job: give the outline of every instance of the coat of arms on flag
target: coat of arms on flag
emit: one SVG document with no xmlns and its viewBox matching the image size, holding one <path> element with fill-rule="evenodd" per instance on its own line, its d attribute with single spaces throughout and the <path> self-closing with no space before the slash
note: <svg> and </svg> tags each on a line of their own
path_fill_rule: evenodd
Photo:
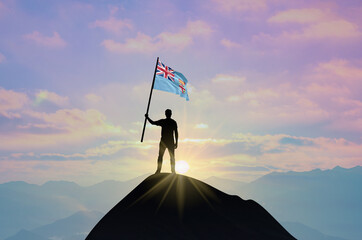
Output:
<svg viewBox="0 0 362 240">
<path fill-rule="evenodd" d="M 179 72 L 176 71 L 162 63 L 160 60 L 158 60 L 154 85 L 154 89 L 174 93 L 184 98 L 188 101 L 189 101 L 188 93 L 187 90 L 186 86 L 188 81 L 187 80 L 184 76 L 184 75 Z"/>
</svg>

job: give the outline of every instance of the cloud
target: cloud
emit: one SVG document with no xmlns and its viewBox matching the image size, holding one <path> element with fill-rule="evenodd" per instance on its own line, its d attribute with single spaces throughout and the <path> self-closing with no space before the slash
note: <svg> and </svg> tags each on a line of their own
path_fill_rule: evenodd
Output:
<svg viewBox="0 0 362 240">
<path fill-rule="evenodd" d="M 21 180 L 32 183 L 42 184 L 50 179 L 53 180 L 65 180 L 75 182 L 85 186 L 98 183 L 107 179 L 111 179 L 121 181 L 125 181 L 142 175 L 154 169 L 151 161 L 143 161 L 140 165 L 128 164 L 136 159 L 124 158 L 119 161 L 108 161 L 80 160 L 74 160 L 65 162 L 61 161 L 48 161 L 43 159 L 20 160 L 17 161 L 9 160 L 0 161 L 0 182 L 17 181 Z"/>
<path fill-rule="evenodd" d="M 274 166 L 284 169 L 290 169 L 288 164 L 293 163 L 294 167 L 293 170 L 299 170 L 304 171 L 313 169 L 317 166 L 321 168 L 332 168 L 341 164 L 347 167 L 356 166 L 357 162 L 362 160 L 359 154 L 361 153 L 362 149 L 360 144 L 356 144 L 341 138 L 340 139 L 319 137 L 315 138 L 290 136 L 281 134 L 275 135 L 264 135 L 238 134 L 236 136 L 239 141 L 246 142 L 249 146 L 260 145 L 262 155 L 257 157 L 257 161 L 262 164 L 262 163 L 267 164 L 268 160 Z"/>
<path fill-rule="evenodd" d="M 333 77 L 338 77 L 340 81 L 355 82 L 357 82 L 356 83 L 360 81 L 362 77 L 362 67 L 353 66 L 348 60 L 344 59 L 333 59 L 327 62 L 322 62 L 317 65 L 314 71 L 318 74 L 325 76 L 326 74 L 331 75 L 335 76 Z"/>
<path fill-rule="evenodd" d="M 183 49 L 187 47 L 192 44 L 195 37 L 202 36 L 207 36 L 213 31 L 209 25 L 205 22 L 198 20 L 200 21 L 189 21 L 186 26 L 178 32 L 163 32 L 154 37 L 138 32 L 136 37 L 132 38 L 126 39 L 124 43 L 117 42 L 113 40 L 109 39 L 103 41 L 101 45 L 105 47 L 108 51 L 120 53 L 129 53 L 133 52 L 142 53 L 149 53 L 156 52 L 162 50 L 169 50 L 178 51 Z"/>
<path fill-rule="evenodd" d="M 81 145 L 90 143 L 99 139 L 115 136 L 121 136 L 126 133 L 120 126 L 116 126 L 110 123 L 102 113 L 97 110 L 93 109 L 82 110 L 74 108 L 72 109 L 61 109 L 53 113 L 39 112 L 31 110 L 23 110 L 22 113 L 24 123 L 7 133 L 0 136 L 0 149 L 8 151 L 24 151 L 28 150 L 35 151 L 54 148 L 61 149 L 66 149 L 67 147 Z"/>
<path fill-rule="evenodd" d="M 16 112 L 19 110 L 23 108 L 29 101 L 29 100 L 26 94 L 5 89 L 0 87 L 0 115 L 4 116 L 4 117 L 12 119 L 13 118 L 20 118 L 21 116 L 19 112 Z"/>
<path fill-rule="evenodd" d="M 245 81 L 246 79 L 246 77 L 242 77 L 234 75 L 224 74 L 217 74 L 212 80 L 212 82 L 217 83 L 241 83 Z"/>
<path fill-rule="evenodd" d="M 109 141 L 109 142 L 97 147 L 88 149 L 83 153 L 63 154 L 65 153 L 43 153 L 36 157 L 49 160 L 56 160 L 60 161 L 65 160 L 73 160 L 90 159 L 101 160 L 105 158 L 103 157 L 108 157 L 116 154 L 123 149 L 130 148 L 135 144 L 124 142 L 126 141 Z"/>
<path fill-rule="evenodd" d="M 197 129 L 205 129 L 209 128 L 208 124 L 200 123 L 198 124 L 196 124 L 195 127 Z"/>
<path fill-rule="evenodd" d="M 353 23 L 334 14 L 328 10 L 323 11 L 315 8 L 310 8 L 306 9 L 291 9 L 280 12 L 268 19 L 268 23 L 279 24 L 290 23 L 303 24 L 295 30 L 290 30 L 284 31 L 278 35 L 275 35 L 263 33 L 253 36 L 253 41 L 269 42 L 276 44 L 287 41 L 323 40 L 327 39 L 335 41 L 336 40 L 355 39 L 361 37 L 362 35 L 357 24 Z"/>
<path fill-rule="evenodd" d="M 305 87 L 305 91 L 309 94 L 313 96 L 320 96 L 324 97 L 329 96 L 345 96 L 349 94 L 350 92 L 350 90 L 345 86 L 337 86 L 336 84 L 329 82 L 331 83 L 312 82 Z"/>
<path fill-rule="evenodd" d="M 309 23 L 315 23 L 329 19 L 330 14 L 324 10 L 324 11 L 314 8 L 305 8 L 303 9 L 290 9 L 285 11 L 279 12 L 275 15 L 269 18 L 267 22 L 274 23 L 302 23 L 300 24 Z"/>
<path fill-rule="evenodd" d="M 266 0 L 212 0 L 215 6 L 215 10 L 222 12 L 228 13 L 233 12 L 240 12 L 255 11 L 262 10 L 267 8 Z"/>
<path fill-rule="evenodd" d="M 320 98 L 316 98 L 312 97 L 305 91 L 303 87 L 290 84 L 287 77 L 285 83 L 275 84 L 269 86 L 257 84 L 254 78 L 249 81 L 242 82 L 243 87 L 232 85 L 238 83 L 239 77 L 235 76 L 235 80 L 221 82 L 225 79 L 233 80 L 233 77 L 229 78 L 227 74 L 218 74 L 213 81 L 218 80 L 208 88 L 209 92 L 214 96 L 217 103 L 208 101 L 213 107 L 213 111 L 219 111 L 218 113 L 222 115 L 232 115 L 231 120 L 234 124 L 238 124 L 252 126 L 259 125 L 264 127 L 292 125 L 295 126 L 299 124 L 306 125 L 313 124 L 327 120 L 331 117 L 330 112 L 324 108 Z M 237 112 L 230 110 L 236 108 L 240 111 Z M 265 76 L 259 76 L 262 78 Z M 283 82 L 281 79 L 279 82 Z"/>
<path fill-rule="evenodd" d="M 0 54 L 0 63 L 2 63 L 6 61 L 6 57 L 1 53 Z"/>
<path fill-rule="evenodd" d="M 53 36 L 51 36 L 49 37 L 42 34 L 37 31 L 34 31 L 34 32 L 24 35 L 24 38 L 32 41 L 39 45 L 40 45 L 53 48 L 61 48 L 66 46 L 67 45 L 66 43 L 60 36 L 57 32 L 53 32 Z"/>
<path fill-rule="evenodd" d="M 254 173 L 253 178 L 260 176 L 273 169 L 285 169 L 297 171 L 304 171 L 311 170 L 316 168 L 329 169 L 339 165 L 346 167 L 352 167 L 361 163 L 362 145 L 354 143 L 342 138 L 334 139 L 336 138 L 314 137 L 316 138 L 289 135 L 285 134 L 265 135 L 259 135 L 239 133 L 234 135 L 234 137 L 229 139 L 184 139 L 180 141 L 179 147 L 184 151 L 177 154 L 180 159 L 186 159 L 192 167 L 192 174 L 205 176 L 210 175 L 221 176 L 230 174 L 235 171 L 264 171 L 264 173 Z M 246 177 L 243 173 L 237 177 Z M 193 153 L 187 155 L 185 152 Z"/>
<path fill-rule="evenodd" d="M 345 167 L 352 167 L 361 162 L 362 146 L 344 139 L 318 137 L 314 138 L 288 135 L 284 134 L 266 135 L 259 135 L 239 133 L 230 138 L 180 139 L 177 159 L 187 161 L 191 167 L 189 175 L 199 178 L 205 178 L 211 175 L 218 176 L 226 176 L 238 171 L 237 179 L 252 180 L 271 171 L 285 169 L 297 171 L 307 171 L 317 167 L 325 169 L 332 168 L 338 165 Z M 67 154 L 61 153 L 23 153 L 15 152 L 10 159 L 15 159 L 18 164 L 16 168 L 11 164 L 6 166 L 7 171 L 21 171 L 22 160 L 29 163 L 33 161 L 47 165 L 62 165 L 59 160 L 68 160 L 69 164 L 76 163 L 87 166 L 81 172 L 93 176 L 95 170 L 100 170 L 95 166 L 107 162 L 113 166 L 102 168 L 102 172 L 109 172 L 115 167 L 111 162 L 121 164 L 113 174 L 128 174 L 129 169 L 142 169 L 146 172 L 153 168 L 154 163 L 149 156 L 157 156 L 158 142 L 153 140 L 142 143 L 134 141 L 109 140 L 105 143 L 87 149 L 83 152 Z M 67 169 L 67 173 L 76 173 L 80 168 Z M 253 173 L 252 175 L 244 173 L 246 172 Z M 6 159 L 0 162 L 8 162 Z M 91 165 L 89 159 L 93 159 Z M 165 161 L 166 166 L 169 161 Z"/>
<path fill-rule="evenodd" d="M 106 40 L 105 40 L 100 44 L 103 46 L 110 52 L 123 53 L 137 52 L 142 53 L 148 53 L 153 52 L 158 50 L 159 46 L 158 47 L 159 44 L 149 36 L 142 33 L 137 33 L 137 34 L 136 38 L 128 39 L 124 43 L 120 43 L 110 39 Z"/>
<path fill-rule="evenodd" d="M 27 125 L 27 127 L 44 128 L 52 128 L 61 130 L 65 130 L 66 132 L 79 134 L 82 136 L 93 135 L 100 135 L 108 133 L 118 133 L 122 131 L 120 128 L 106 123 L 106 117 L 101 113 L 97 110 L 93 109 L 89 109 L 84 111 L 79 109 L 74 108 L 72 109 L 62 109 L 58 110 L 54 113 L 37 112 L 33 111 L 27 111 L 23 113 L 33 118 L 41 120 L 44 123 L 32 124 Z"/>
<path fill-rule="evenodd" d="M 124 29 L 133 29 L 133 25 L 131 21 L 127 19 L 116 19 L 115 17 L 111 16 L 109 19 L 105 20 L 97 20 L 90 24 L 89 26 L 92 28 L 96 28 L 98 27 L 103 29 L 107 31 L 112 33 L 117 34 L 121 33 Z"/>
<path fill-rule="evenodd" d="M 345 39 L 359 37 L 361 36 L 361 32 L 359 30 L 357 25 L 348 21 L 340 19 L 342 20 L 336 20 L 324 22 L 317 23 L 302 29 L 302 31 L 294 33 L 293 32 L 289 33 L 284 33 L 282 37 L 299 40 L 300 39 L 319 39 L 330 38 L 330 39 L 334 38 Z"/>
<path fill-rule="evenodd" d="M 64 97 L 57 94 L 53 92 L 50 92 L 46 90 L 41 90 L 36 94 L 36 98 L 34 102 L 35 105 L 38 105 L 45 101 L 47 101 L 55 104 L 59 106 L 63 106 L 67 105 L 69 100 L 68 97 Z"/>
<path fill-rule="evenodd" d="M 344 132 L 348 134 L 361 132 L 361 127 L 357 126 L 362 118 L 361 104 L 362 78 L 362 67 L 359 61 L 350 61 L 343 59 L 331 59 L 331 60 L 317 63 L 305 68 L 304 72 L 299 73 L 298 76 L 285 73 L 279 76 L 269 76 L 249 74 L 245 74 L 247 80 L 243 81 L 243 74 L 234 75 L 228 74 L 218 74 L 211 79 L 212 84 L 203 87 L 201 91 L 207 91 L 208 95 L 214 97 L 208 99 L 196 91 L 197 96 L 204 104 L 197 107 L 203 111 L 211 111 L 216 113 L 214 122 L 207 122 L 210 126 L 217 124 L 216 119 L 223 122 L 218 116 L 229 116 L 229 127 L 245 126 L 245 130 L 257 126 L 267 129 L 279 127 L 292 126 L 298 129 L 319 125 L 319 129 L 323 131 L 331 131 Z M 260 79 L 270 79 L 270 81 L 260 81 Z M 235 86 L 239 83 L 243 85 Z"/>
<path fill-rule="evenodd" d="M 262 172 L 270 172 L 270 169 L 265 167 L 259 166 L 243 166 L 237 165 L 235 166 L 220 166 L 220 170 L 222 171 L 233 172 L 241 172 L 250 171 L 255 172 L 253 171 Z"/>
<path fill-rule="evenodd" d="M 103 98 L 101 96 L 91 93 L 85 95 L 85 99 L 89 102 L 93 103 L 97 103 L 101 101 Z"/>
<path fill-rule="evenodd" d="M 346 132 L 361 132 L 362 130 L 360 124 L 362 117 L 362 110 L 361 112 L 362 102 L 360 96 L 360 92 L 362 91 L 362 87 L 360 83 L 362 74 L 362 68 L 360 64 L 355 64 L 349 61 L 342 59 L 333 59 L 329 61 L 318 63 L 307 77 L 309 83 L 305 88 L 305 94 L 319 102 L 330 114 L 330 122 L 325 129 Z"/>
<path fill-rule="evenodd" d="M 229 49 L 235 48 L 238 49 L 236 48 L 241 48 L 242 46 L 241 44 L 234 42 L 228 39 L 224 39 L 226 38 L 222 39 L 220 42 L 222 46 L 223 45 L 225 47 Z"/>
</svg>

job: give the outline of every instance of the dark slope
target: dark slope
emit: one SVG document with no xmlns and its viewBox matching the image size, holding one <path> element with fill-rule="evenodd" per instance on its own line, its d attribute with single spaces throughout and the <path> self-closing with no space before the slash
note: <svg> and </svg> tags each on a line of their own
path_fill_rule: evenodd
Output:
<svg viewBox="0 0 362 240">
<path fill-rule="evenodd" d="M 228 195 L 202 182 L 192 178 L 180 175 L 164 174 L 157 174 L 147 178 L 131 192 L 111 210 L 103 218 L 94 228 L 88 236 L 86 240 L 141 239 L 258 239 L 294 239 L 268 212 L 257 203 L 251 200 L 243 201 L 240 197 Z"/>
</svg>

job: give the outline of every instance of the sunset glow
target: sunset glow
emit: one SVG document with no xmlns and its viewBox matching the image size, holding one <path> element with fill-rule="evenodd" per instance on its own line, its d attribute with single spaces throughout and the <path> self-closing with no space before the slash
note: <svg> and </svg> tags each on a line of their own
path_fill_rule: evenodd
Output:
<svg viewBox="0 0 362 240">
<path fill-rule="evenodd" d="M 175 153 L 177 162 L 185 158 L 192 167 L 189 171 L 184 167 L 178 171 L 200 179 L 214 176 L 243 181 L 251 181 L 273 171 L 305 171 L 317 168 L 330 169 L 338 165 L 347 168 L 362 165 L 362 54 L 360 44 L 362 40 L 362 23 L 361 4 L 357 1 L 256 1 L 252 0 L 168 1 L 78 1 L 45 1 L 31 3 L 18 0 L 0 0 L 0 182 L 25 180 L 34 184 L 56 179 L 73 181 L 87 185 L 110 179 L 125 180 L 153 172 L 156 168 L 161 127 L 147 125 L 143 144 L 140 139 L 157 56 L 169 67 L 185 74 L 190 102 L 173 94 L 154 90 L 148 116 L 155 120 L 163 118 L 165 109 L 171 108 L 179 129 L 179 143 Z M 163 164 L 169 164 L 169 157 L 166 151 Z"/>
<path fill-rule="evenodd" d="M 176 171 L 177 173 L 184 174 L 188 171 L 190 167 L 188 163 L 186 161 L 180 160 L 182 161 L 176 161 L 176 167 L 175 165 Z"/>
</svg>

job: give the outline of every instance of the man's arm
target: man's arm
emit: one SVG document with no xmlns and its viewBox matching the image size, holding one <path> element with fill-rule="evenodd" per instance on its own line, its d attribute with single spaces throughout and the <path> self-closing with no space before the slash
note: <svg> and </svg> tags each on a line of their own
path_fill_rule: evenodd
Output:
<svg viewBox="0 0 362 240">
<path fill-rule="evenodd" d="M 155 120 L 154 122 L 153 120 L 149 118 L 148 114 L 145 114 L 146 119 L 153 125 L 155 124 Z"/>
<path fill-rule="evenodd" d="M 176 149 L 178 146 L 178 131 L 176 126 L 175 133 L 175 138 L 176 140 L 174 148 Z"/>
<path fill-rule="evenodd" d="M 148 114 L 145 114 L 146 119 L 153 125 L 161 126 L 162 124 L 162 119 L 155 121 L 154 121 L 148 117 Z"/>
</svg>

